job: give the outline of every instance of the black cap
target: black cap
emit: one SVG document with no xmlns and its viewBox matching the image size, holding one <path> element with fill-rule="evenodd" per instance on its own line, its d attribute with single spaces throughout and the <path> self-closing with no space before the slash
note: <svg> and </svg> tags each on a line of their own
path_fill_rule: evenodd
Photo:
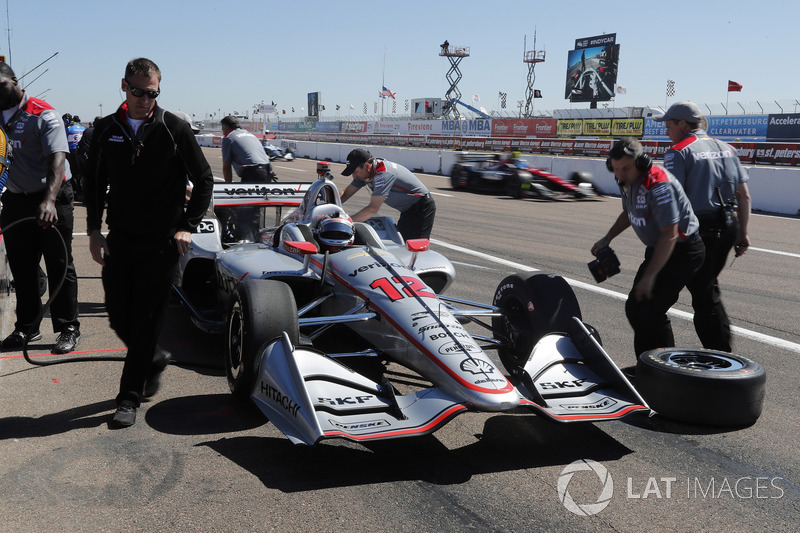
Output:
<svg viewBox="0 0 800 533">
<path fill-rule="evenodd" d="M 369 151 L 362 149 L 354 149 L 348 154 L 347 159 L 348 164 L 342 173 L 343 176 L 350 176 L 357 167 L 372 159 L 372 155 Z"/>
</svg>

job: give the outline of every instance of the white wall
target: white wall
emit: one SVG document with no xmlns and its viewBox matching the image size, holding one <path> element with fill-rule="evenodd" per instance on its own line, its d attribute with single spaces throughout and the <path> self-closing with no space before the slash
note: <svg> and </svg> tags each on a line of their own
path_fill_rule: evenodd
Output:
<svg viewBox="0 0 800 533">
<path fill-rule="evenodd" d="M 307 141 L 281 140 L 281 145 L 294 148 L 298 157 L 344 163 L 347 155 L 353 148 L 366 148 L 376 156 L 396 162 L 414 171 L 448 174 L 459 152 L 443 150 L 313 142 Z M 749 186 L 754 210 L 783 214 L 800 215 L 800 167 L 774 167 L 753 165 L 746 167 L 750 177 Z M 561 156 L 529 155 L 524 157 L 531 165 L 562 177 L 568 177 L 573 171 L 590 172 L 596 185 L 604 194 L 618 194 L 618 188 L 612 176 L 605 167 L 605 159 Z M 211 135 L 197 136 L 201 146 L 213 146 Z"/>
</svg>

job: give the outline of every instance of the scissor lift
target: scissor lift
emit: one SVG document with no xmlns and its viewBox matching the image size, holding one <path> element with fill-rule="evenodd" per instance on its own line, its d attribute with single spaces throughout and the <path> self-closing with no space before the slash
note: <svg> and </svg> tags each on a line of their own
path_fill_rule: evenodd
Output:
<svg viewBox="0 0 800 533">
<path fill-rule="evenodd" d="M 460 118 L 456 103 L 461 99 L 461 93 L 458 89 L 457 85 L 462 77 L 459 67 L 461 60 L 470 55 L 470 47 L 458 46 L 449 45 L 447 41 L 440 46 L 440 56 L 447 57 L 451 65 L 446 75 L 446 79 L 451 84 L 445 95 L 443 107 L 443 115 L 448 116 L 452 115 L 456 121 Z"/>
</svg>

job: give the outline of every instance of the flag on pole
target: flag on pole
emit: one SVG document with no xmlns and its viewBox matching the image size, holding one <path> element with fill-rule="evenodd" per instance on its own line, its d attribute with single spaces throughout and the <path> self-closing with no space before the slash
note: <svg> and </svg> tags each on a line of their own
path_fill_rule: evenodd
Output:
<svg viewBox="0 0 800 533">
<path fill-rule="evenodd" d="M 618 84 L 615 86 L 615 90 L 616 94 L 625 95 L 627 92 L 627 88 Z"/>
<path fill-rule="evenodd" d="M 667 98 L 675 95 L 675 82 L 672 80 L 667 80 L 666 94 Z"/>
<path fill-rule="evenodd" d="M 384 86 L 382 86 L 382 90 L 379 93 L 379 97 L 382 98 L 391 97 L 389 98 L 395 99 L 395 94 L 397 93 L 393 93 L 388 89 Z"/>
<path fill-rule="evenodd" d="M 501 109 L 505 109 L 506 108 L 507 100 L 507 93 L 503 92 L 499 92 L 500 104 Z"/>
<path fill-rule="evenodd" d="M 728 92 L 741 92 L 743 87 L 743 85 L 734 81 L 728 80 Z"/>
</svg>

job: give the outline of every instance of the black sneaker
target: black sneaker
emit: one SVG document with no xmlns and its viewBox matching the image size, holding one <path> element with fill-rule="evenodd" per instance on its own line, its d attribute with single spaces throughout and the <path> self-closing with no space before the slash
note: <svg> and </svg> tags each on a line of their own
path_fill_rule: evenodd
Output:
<svg viewBox="0 0 800 533">
<path fill-rule="evenodd" d="M 7 337 L 2 342 L 2 346 L 1 348 L 3 352 L 18 350 L 20 350 L 26 342 L 37 341 L 42 339 L 41 332 L 37 331 L 29 335 L 27 335 L 23 332 L 19 330 L 15 330 Z"/>
<path fill-rule="evenodd" d="M 164 370 L 171 362 L 171 353 L 157 346 L 155 355 L 144 389 L 144 397 L 147 398 L 154 396 L 160 388 L 162 374 Z"/>
<path fill-rule="evenodd" d="M 120 403 L 109 424 L 113 428 L 122 428 L 134 425 L 136 418 L 136 413 L 137 409 L 133 401 L 125 400 Z"/>
<path fill-rule="evenodd" d="M 74 326 L 66 326 L 57 338 L 54 346 L 50 352 L 54 354 L 64 354 L 73 351 L 78 343 L 81 337 L 80 331 Z"/>
</svg>

